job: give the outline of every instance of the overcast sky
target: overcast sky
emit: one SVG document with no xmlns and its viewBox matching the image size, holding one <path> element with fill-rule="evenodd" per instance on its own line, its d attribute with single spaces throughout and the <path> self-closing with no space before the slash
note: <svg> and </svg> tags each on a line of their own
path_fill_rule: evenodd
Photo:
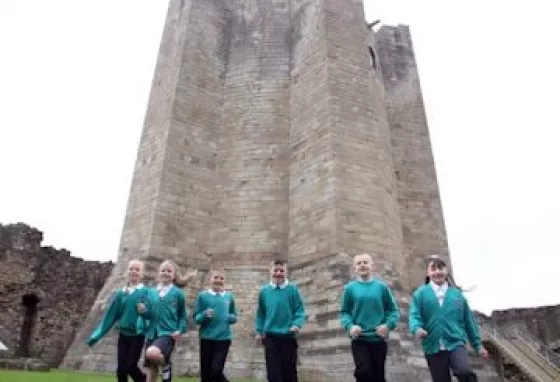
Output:
<svg viewBox="0 0 560 382">
<path fill-rule="evenodd" d="M 560 162 L 559 69 L 558 37 L 560 33 L 553 0 L 509 1 L 366 0 L 366 18 L 392 24 L 403 23 L 411 26 L 431 132 L 456 280 L 465 285 L 478 285 L 470 295 L 473 307 L 486 312 L 500 308 L 560 303 L 557 275 L 560 268 L 560 183 L 557 166 Z M 74 255 L 90 259 L 115 260 L 142 125 L 167 8 L 167 1 L 141 0 L 16 0 L 0 2 L 0 223 L 26 222 L 45 232 L 45 244 L 68 248 Z"/>
</svg>

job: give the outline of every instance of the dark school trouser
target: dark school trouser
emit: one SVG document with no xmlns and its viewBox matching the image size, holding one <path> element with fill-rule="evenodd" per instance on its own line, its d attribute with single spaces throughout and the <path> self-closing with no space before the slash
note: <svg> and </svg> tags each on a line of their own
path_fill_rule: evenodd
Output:
<svg viewBox="0 0 560 382">
<path fill-rule="evenodd" d="M 352 353 L 355 365 L 355 370 L 354 375 L 356 382 L 385 382 L 385 366 L 388 348 L 387 342 L 383 341 L 375 342 L 370 342 L 358 339 L 351 342 Z"/>
<path fill-rule="evenodd" d="M 134 382 L 145 382 L 145 376 L 138 366 L 138 362 L 140 358 L 144 344 L 144 336 L 141 335 L 137 336 L 130 336 L 119 334 L 118 338 L 117 357 L 117 378 L 118 382 L 127 382 L 130 375 Z"/>
<path fill-rule="evenodd" d="M 266 366 L 267 372 L 268 382 L 297 382 L 297 350 L 298 346 L 295 338 L 287 336 L 281 336 L 266 334 L 264 341 Z"/>
<path fill-rule="evenodd" d="M 468 356 L 467 350 L 464 346 L 460 346 L 451 351 L 444 350 L 434 354 L 426 356 L 428 364 L 432 377 L 433 382 L 451 382 L 452 380 L 450 369 L 460 382 L 477 382 L 477 376 L 472 370 Z"/>
<path fill-rule="evenodd" d="M 228 382 L 227 378 L 224 376 L 223 372 L 231 341 L 229 340 L 214 340 L 200 339 L 200 368 L 201 382 Z"/>
</svg>

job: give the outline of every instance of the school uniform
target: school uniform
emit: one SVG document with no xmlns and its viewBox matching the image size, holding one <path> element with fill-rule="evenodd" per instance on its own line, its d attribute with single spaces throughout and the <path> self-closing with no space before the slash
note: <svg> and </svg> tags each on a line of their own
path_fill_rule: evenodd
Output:
<svg viewBox="0 0 560 382">
<path fill-rule="evenodd" d="M 385 364 L 388 350 L 387 339 L 376 334 L 376 327 L 385 324 L 390 331 L 395 329 L 399 320 L 399 311 L 390 288 L 382 281 L 372 278 L 368 281 L 356 280 L 352 281 L 345 285 L 341 299 L 340 318 L 341 325 L 350 334 L 351 327 L 357 324 L 362 330 L 358 337 L 351 340 L 352 353 L 355 365 L 354 377 L 357 382 L 385 382 Z"/>
<path fill-rule="evenodd" d="M 478 380 L 471 368 L 467 352 L 466 345 L 468 341 L 478 353 L 482 346 L 481 338 L 475 318 L 461 290 L 446 283 L 440 286 L 430 282 L 416 289 L 412 297 L 409 313 L 409 327 L 412 334 L 416 334 L 417 329 L 423 328 L 428 334 L 422 341 L 423 350 L 434 382 L 451 382 L 450 367 L 460 382 L 474 382 Z"/>
<path fill-rule="evenodd" d="M 143 315 L 148 321 L 146 333 L 146 348 L 154 346 L 160 349 L 164 357 L 163 382 L 171 381 L 171 356 L 175 346 L 175 342 L 171 335 L 176 331 L 184 335 L 187 331 L 187 314 L 186 301 L 184 293 L 181 289 L 172 284 L 165 286 L 160 284 L 156 288 L 152 288 L 150 292 L 150 296 L 146 311 Z M 144 364 L 151 367 L 151 362 L 146 359 Z"/>
<path fill-rule="evenodd" d="M 237 322 L 237 314 L 234 296 L 230 293 L 224 291 L 218 292 L 211 289 L 199 293 L 196 301 L 194 317 L 196 324 L 200 326 L 199 330 L 200 348 L 200 366 L 201 382 L 228 382 L 227 378 L 223 374 L 224 367 L 231 342 L 232 334 L 230 326 Z M 213 313 L 212 317 L 207 317 L 206 312 L 207 309 L 213 309 Z"/>
<path fill-rule="evenodd" d="M 118 382 L 127 382 L 129 375 L 136 382 L 141 382 L 145 381 L 145 374 L 139 369 L 138 364 L 144 344 L 145 336 L 143 322 L 137 311 L 137 303 L 146 303 L 149 293 L 149 289 L 142 284 L 139 284 L 134 287 L 125 287 L 115 292 L 111 302 L 99 326 L 95 329 L 86 342 L 90 346 L 92 346 L 108 333 L 112 327 L 116 324 L 119 332 L 117 350 L 117 378 Z"/>
<path fill-rule="evenodd" d="M 257 333 L 264 337 L 265 357 L 268 380 L 270 382 L 297 382 L 297 342 L 295 334 L 289 330 L 293 325 L 301 329 L 304 325 L 306 320 L 305 306 L 299 290 L 295 285 L 290 283 L 286 280 L 283 284 L 277 285 L 272 283 L 262 286 L 259 293 L 255 327 Z"/>
</svg>

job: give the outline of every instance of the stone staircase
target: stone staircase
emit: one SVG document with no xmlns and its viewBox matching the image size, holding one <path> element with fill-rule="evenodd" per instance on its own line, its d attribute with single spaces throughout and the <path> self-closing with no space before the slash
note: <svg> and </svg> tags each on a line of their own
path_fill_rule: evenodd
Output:
<svg viewBox="0 0 560 382">
<path fill-rule="evenodd" d="M 516 365 L 527 378 L 534 382 L 560 382 L 560 362 L 557 355 L 554 353 L 538 340 L 520 327 L 498 328 L 491 324 L 487 323 L 482 325 L 482 331 L 485 338 L 501 355 Z"/>
</svg>

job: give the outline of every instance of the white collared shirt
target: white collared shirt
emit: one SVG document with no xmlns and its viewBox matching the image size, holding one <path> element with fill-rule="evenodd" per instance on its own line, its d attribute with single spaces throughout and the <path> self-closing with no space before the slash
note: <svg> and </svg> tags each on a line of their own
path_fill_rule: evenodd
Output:
<svg viewBox="0 0 560 382">
<path fill-rule="evenodd" d="M 446 282 L 441 285 L 437 285 L 432 281 L 430 281 L 430 283 L 438 300 L 440 307 L 443 305 L 444 300 L 448 287 L 448 283 Z M 446 350 L 445 346 L 442 339 L 440 339 L 440 350 Z"/>
<path fill-rule="evenodd" d="M 440 306 L 444 305 L 443 304 L 444 298 L 448 288 L 448 284 L 446 281 L 444 284 L 440 285 L 435 284 L 432 280 L 430 283 L 438 300 Z"/>
<path fill-rule="evenodd" d="M 143 288 L 143 283 L 140 283 L 136 285 L 131 287 L 132 286 L 125 285 L 123 288 L 123 292 L 127 293 L 125 294 L 130 294 L 139 289 Z"/>
<path fill-rule="evenodd" d="M 172 283 L 166 286 L 165 286 L 162 284 L 158 284 L 157 288 L 158 294 L 160 298 L 164 297 L 171 289 L 173 286 L 173 284 Z"/>
<path fill-rule="evenodd" d="M 272 281 L 271 280 L 270 285 L 274 287 L 275 288 L 280 287 L 278 288 L 283 289 L 289 284 L 288 279 L 284 279 L 286 280 L 281 284 L 277 284 Z"/>
<path fill-rule="evenodd" d="M 210 289 L 212 288 L 208 289 L 208 293 L 210 293 L 212 295 L 220 295 L 220 297 L 223 297 L 226 293 L 226 291 L 224 290 L 220 292 L 216 292 L 212 289 Z"/>
</svg>

